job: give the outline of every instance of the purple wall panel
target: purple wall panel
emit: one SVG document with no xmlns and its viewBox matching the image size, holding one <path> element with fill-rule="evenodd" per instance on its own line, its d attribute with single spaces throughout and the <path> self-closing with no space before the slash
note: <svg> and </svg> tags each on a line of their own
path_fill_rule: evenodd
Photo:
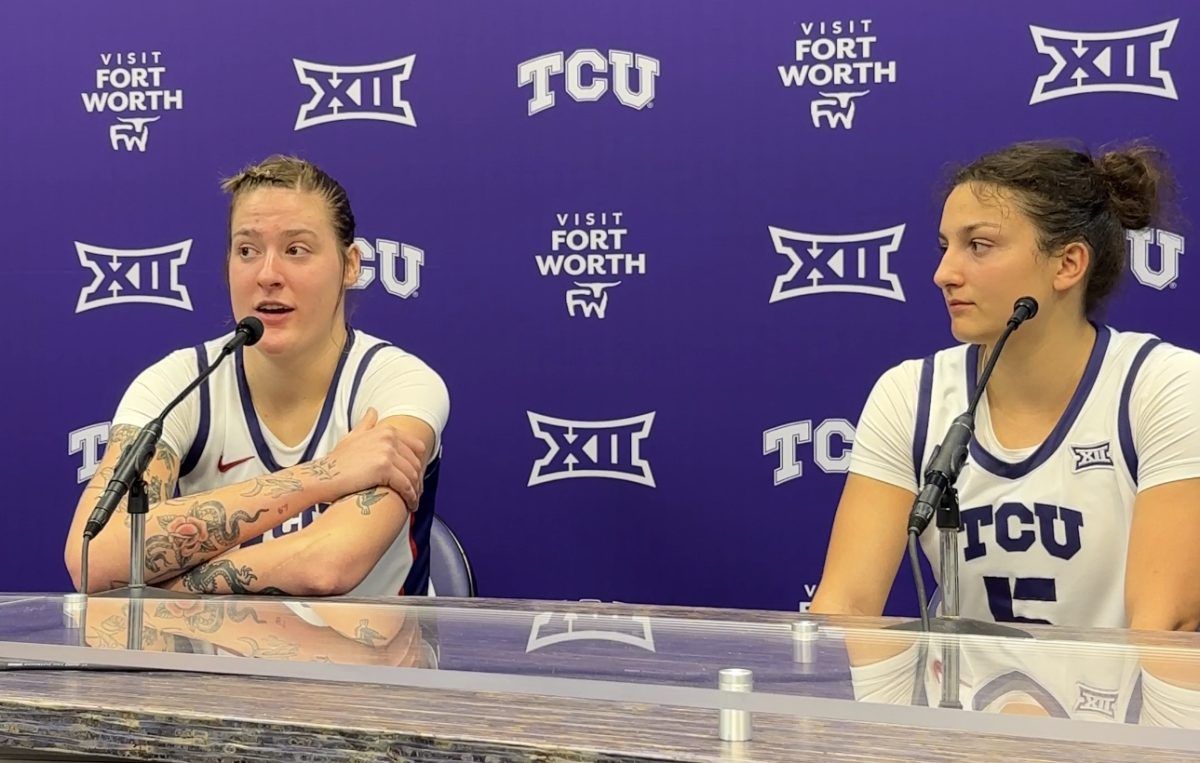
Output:
<svg viewBox="0 0 1200 763">
<path fill-rule="evenodd" d="M 1180 2 L 1013 2 L 1001 4 L 846 2 L 271 2 L 6 3 L 0 10 L 5 116 L 0 122 L 9 239 L 0 266 L 8 286 L 1 309 L 12 340 L 3 377 L 11 432 L 0 444 L 0 465 L 13 494 L 2 514 L 0 590 L 64 590 L 61 544 L 80 488 L 76 478 L 129 380 L 158 356 L 226 331 L 232 322 L 222 276 L 226 206 L 217 179 L 273 152 L 299 153 L 328 169 L 350 191 L 362 235 L 376 252 L 376 280 L 355 294 L 354 324 L 421 355 L 447 379 L 452 399 L 439 508 L 469 548 L 485 595 L 604 599 L 794 609 L 818 581 L 853 426 L 875 377 L 890 365 L 952 343 L 943 305 L 930 279 L 936 264 L 937 187 L 948 166 L 1022 138 L 1078 137 L 1091 145 L 1146 137 L 1170 151 L 1181 184 L 1184 219 L 1200 212 L 1187 193 L 1200 171 L 1200 153 L 1186 136 L 1196 119 L 1191 6 Z M 1150 235 L 1131 276 L 1109 311 L 1110 323 L 1198 347 L 1183 223 Z M 790 267 L 770 229 L 798 249 L 864 248 L 863 274 L 806 265 L 772 302 L 773 287 Z M 147 286 L 149 258 L 132 282 L 130 252 L 189 242 L 173 293 L 169 279 L 172 250 L 159 256 L 160 287 Z M 561 423 L 572 421 L 583 446 L 565 473 Z M 294 58 L 322 93 L 306 118 L 338 117 L 296 130 L 299 113 L 318 93 L 302 81 Z M 89 299 L 80 299 L 107 266 L 122 274 Z M 903 573 L 892 607 L 910 609 L 909 579 Z M 1040 53 L 1031 26 L 1064 31 L 1046 37 Z M 814 283 L 859 291 L 791 292 Z M 88 111 L 87 99 L 132 109 Z M 574 214 L 596 213 L 594 224 L 572 225 Z M 406 107 L 392 102 L 395 75 Z M 130 300 L 158 295 L 174 305 Z"/>
</svg>

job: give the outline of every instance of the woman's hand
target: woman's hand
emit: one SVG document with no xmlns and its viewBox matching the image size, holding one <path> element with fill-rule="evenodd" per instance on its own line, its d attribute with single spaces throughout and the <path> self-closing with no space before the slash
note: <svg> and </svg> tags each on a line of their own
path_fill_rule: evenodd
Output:
<svg viewBox="0 0 1200 763">
<path fill-rule="evenodd" d="M 330 496 L 332 500 L 380 486 L 392 489 L 401 497 L 410 512 L 416 511 L 422 491 L 425 459 L 427 447 L 419 438 L 388 425 L 379 425 L 377 411 L 370 407 L 364 416 L 336 446 L 329 455 L 312 461 L 304 468 L 322 481 L 329 480 L 336 495 Z"/>
</svg>

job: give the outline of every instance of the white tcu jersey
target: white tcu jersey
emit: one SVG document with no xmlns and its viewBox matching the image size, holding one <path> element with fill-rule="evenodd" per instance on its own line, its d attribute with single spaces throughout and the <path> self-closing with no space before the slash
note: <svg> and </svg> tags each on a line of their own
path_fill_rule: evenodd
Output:
<svg viewBox="0 0 1200 763">
<path fill-rule="evenodd" d="M 1148 335 L 1115 332 L 1101 325 L 1082 379 L 1062 417 L 1043 443 L 1016 460 L 1005 460 L 987 449 L 981 440 L 998 450 L 990 430 L 985 398 L 977 412 L 977 431 L 957 485 L 962 517 L 959 564 L 961 616 L 985 620 L 1125 628 L 1124 577 L 1138 470 L 1129 417 L 1129 398 L 1138 369 L 1158 340 Z M 964 345 L 939 352 L 922 363 L 912 460 L 917 466 L 917 484 L 924 484 L 923 472 L 954 418 L 965 411 L 976 385 L 980 348 Z M 920 540 L 936 574 L 940 574 L 939 532 L 932 522 Z"/>
<path fill-rule="evenodd" d="M 372 359 L 383 350 L 399 351 L 387 343 L 356 330 L 351 330 L 314 428 L 301 444 L 291 448 L 278 441 L 261 423 L 254 409 L 245 375 L 242 351 L 239 347 L 231 363 L 228 359 L 200 387 L 200 415 L 197 433 L 180 466 L 179 495 L 193 494 L 260 477 L 329 454 L 355 423 L 351 419 L 360 383 Z M 428 588 L 429 562 L 428 548 L 440 459 L 435 459 L 427 467 L 423 494 L 418 508 L 371 571 L 348 595 L 367 596 L 425 594 Z M 329 505 L 318 503 L 242 546 L 270 541 L 305 528 Z M 227 336 L 195 347 L 198 368 L 204 369 L 218 358 Z"/>
<path fill-rule="evenodd" d="M 1125 648 L 1075 642 L 1012 638 L 971 638 L 959 640 L 960 682 L 959 698 L 964 709 L 983 712 L 1040 715 L 1059 718 L 1200 729 L 1200 691 L 1166 682 L 1143 669 L 1135 652 Z M 876 663 L 851 668 L 854 697 L 858 701 L 917 706 L 939 706 L 945 676 L 942 641 L 917 644 L 898 655 Z"/>
</svg>

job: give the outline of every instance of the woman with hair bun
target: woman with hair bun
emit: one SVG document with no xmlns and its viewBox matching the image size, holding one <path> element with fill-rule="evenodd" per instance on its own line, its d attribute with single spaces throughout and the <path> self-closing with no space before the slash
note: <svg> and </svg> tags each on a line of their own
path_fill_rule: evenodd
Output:
<svg viewBox="0 0 1200 763">
<path fill-rule="evenodd" d="M 905 550 L 908 515 L 933 452 L 955 417 L 966 409 L 982 368 L 1022 295 L 1036 298 L 1040 310 L 1008 340 L 977 410 L 975 435 L 957 485 L 962 513 L 960 556 L 960 615 L 979 620 L 1194 631 L 1200 624 L 1200 408 L 1200 354 L 1164 343 L 1152 335 L 1115 330 L 1094 320 L 1125 269 L 1125 230 L 1145 228 L 1158 220 L 1170 179 L 1160 151 L 1144 144 L 1095 156 L 1056 144 L 1024 142 L 984 156 L 955 173 L 944 205 L 939 234 L 941 260 L 933 278 L 946 303 L 956 347 L 894 366 L 879 378 L 864 407 L 820 585 L 812 603 L 813 612 L 879 615 Z M 920 540 L 935 572 L 940 569 L 938 534 L 930 529 Z"/>
</svg>

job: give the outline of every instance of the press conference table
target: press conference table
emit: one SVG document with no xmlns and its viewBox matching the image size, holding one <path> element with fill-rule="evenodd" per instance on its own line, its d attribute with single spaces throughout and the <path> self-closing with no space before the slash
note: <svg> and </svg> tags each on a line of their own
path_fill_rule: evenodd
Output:
<svg viewBox="0 0 1200 763">
<path fill-rule="evenodd" d="M 1200 759 L 1200 636 L 1022 626 L 1030 638 L 955 637 L 889 629 L 900 621 L 878 618 L 820 618 L 790 613 L 565 602 L 472 599 L 292 600 L 234 597 L 132 602 L 118 598 L 0 594 L 0 758 L 51 760 L 306 761 L 1006 761 L 1183 761 Z M 753 718 L 748 741 L 721 741 L 718 731 L 721 708 Z M 950 660 L 958 660 L 962 710 L 939 708 L 940 681 Z M 746 668 L 753 674 L 753 692 L 719 691 L 718 672 L 727 668 Z"/>
</svg>

